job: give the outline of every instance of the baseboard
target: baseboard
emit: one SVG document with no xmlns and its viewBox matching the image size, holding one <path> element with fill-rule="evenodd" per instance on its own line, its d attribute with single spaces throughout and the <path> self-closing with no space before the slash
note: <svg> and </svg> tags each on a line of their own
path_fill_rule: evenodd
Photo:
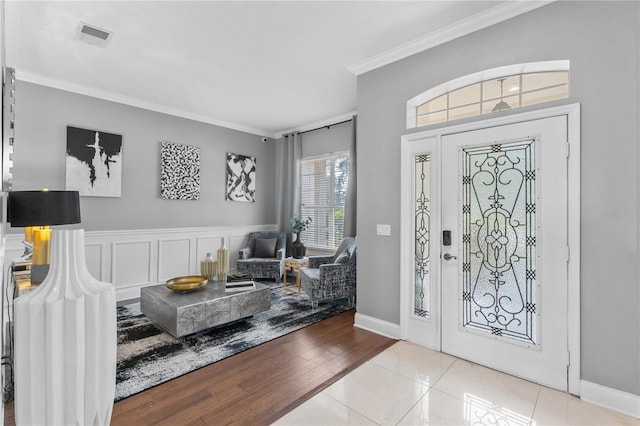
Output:
<svg viewBox="0 0 640 426">
<path fill-rule="evenodd" d="M 355 316 L 354 326 L 394 339 L 400 339 L 400 325 L 385 321 L 358 313 Z"/>
<path fill-rule="evenodd" d="M 134 299 L 140 299 L 140 293 L 142 286 L 136 286 L 132 287 L 123 289 L 116 289 L 116 301 L 122 301 Z"/>
<path fill-rule="evenodd" d="M 597 384 L 583 380 L 581 380 L 580 387 L 580 396 L 582 400 L 619 412 L 628 416 L 640 419 L 640 396 L 610 388 Z"/>
</svg>

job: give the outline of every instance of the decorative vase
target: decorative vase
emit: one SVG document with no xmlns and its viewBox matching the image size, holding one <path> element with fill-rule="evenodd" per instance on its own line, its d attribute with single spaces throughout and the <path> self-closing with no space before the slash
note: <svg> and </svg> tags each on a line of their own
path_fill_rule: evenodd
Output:
<svg viewBox="0 0 640 426">
<path fill-rule="evenodd" d="M 292 257 L 293 257 L 297 259 L 304 258 L 306 253 L 306 248 L 304 244 L 301 240 L 300 233 L 298 233 L 300 232 L 296 233 L 296 239 L 292 244 Z"/>
<path fill-rule="evenodd" d="M 205 259 L 201 261 L 201 275 L 206 276 L 209 280 L 213 280 L 216 275 L 217 262 L 213 259 L 211 253 L 206 253 Z"/>
<path fill-rule="evenodd" d="M 14 300 L 15 327 L 15 419 L 17 425 L 51 425 L 55 424 L 76 425 L 84 424 L 108 425 L 112 414 L 115 392 L 116 356 L 117 345 L 115 288 L 112 284 L 101 282 L 92 277 L 86 268 L 83 230 L 55 230 L 53 234 L 50 270 L 43 282 L 34 290 Z"/>
<path fill-rule="evenodd" d="M 224 238 L 221 238 L 221 245 L 217 252 L 217 279 L 220 281 L 226 281 L 228 272 L 228 251 L 226 247 Z"/>
</svg>

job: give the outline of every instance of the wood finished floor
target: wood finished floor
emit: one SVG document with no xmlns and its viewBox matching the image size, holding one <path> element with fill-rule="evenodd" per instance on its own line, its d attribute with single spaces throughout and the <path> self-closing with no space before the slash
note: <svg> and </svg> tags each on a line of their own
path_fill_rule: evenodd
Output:
<svg viewBox="0 0 640 426">
<path fill-rule="evenodd" d="M 312 325 L 127 398 L 115 404 L 111 424 L 116 425 L 265 425 L 270 424 L 397 341 L 354 327 L 354 309 L 336 316 Z M 5 404 L 5 425 L 15 425 L 12 404 Z"/>
</svg>

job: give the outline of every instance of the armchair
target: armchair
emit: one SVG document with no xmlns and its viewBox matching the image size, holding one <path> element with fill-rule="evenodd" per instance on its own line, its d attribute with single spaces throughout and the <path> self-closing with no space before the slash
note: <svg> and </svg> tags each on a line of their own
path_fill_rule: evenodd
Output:
<svg viewBox="0 0 640 426">
<path fill-rule="evenodd" d="M 352 306 L 355 302 L 356 288 L 356 238 L 348 237 L 343 239 L 333 256 L 309 256 L 309 267 L 301 267 L 301 287 L 310 298 L 312 303 L 312 307 L 316 308 L 320 300 L 347 298 Z"/>
<path fill-rule="evenodd" d="M 262 278 L 274 279 L 278 283 L 282 277 L 284 272 L 284 263 L 286 247 L 286 235 L 284 232 L 272 231 L 262 231 L 249 233 L 248 245 L 239 251 L 239 258 L 236 262 L 236 269 L 241 273 L 247 273 L 251 275 L 253 279 Z"/>
</svg>

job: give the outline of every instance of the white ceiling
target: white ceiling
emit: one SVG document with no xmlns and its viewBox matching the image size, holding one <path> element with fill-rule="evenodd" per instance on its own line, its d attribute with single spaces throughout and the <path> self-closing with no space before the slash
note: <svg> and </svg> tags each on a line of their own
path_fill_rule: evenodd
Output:
<svg viewBox="0 0 640 426">
<path fill-rule="evenodd" d="M 455 37 L 457 27 L 469 32 L 523 12 L 513 13 L 513 2 L 495 1 L 206 1 L 27 1 L 5 0 L 6 64 L 15 68 L 19 80 L 29 81 L 272 137 L 291 129 L 301 129 L 349 114 L 356 109 L 356 74 Z M 77 30 L 81 22 L 114 32 L 111 41 L 103 48 L 78 40 Z"/>
</svg>

